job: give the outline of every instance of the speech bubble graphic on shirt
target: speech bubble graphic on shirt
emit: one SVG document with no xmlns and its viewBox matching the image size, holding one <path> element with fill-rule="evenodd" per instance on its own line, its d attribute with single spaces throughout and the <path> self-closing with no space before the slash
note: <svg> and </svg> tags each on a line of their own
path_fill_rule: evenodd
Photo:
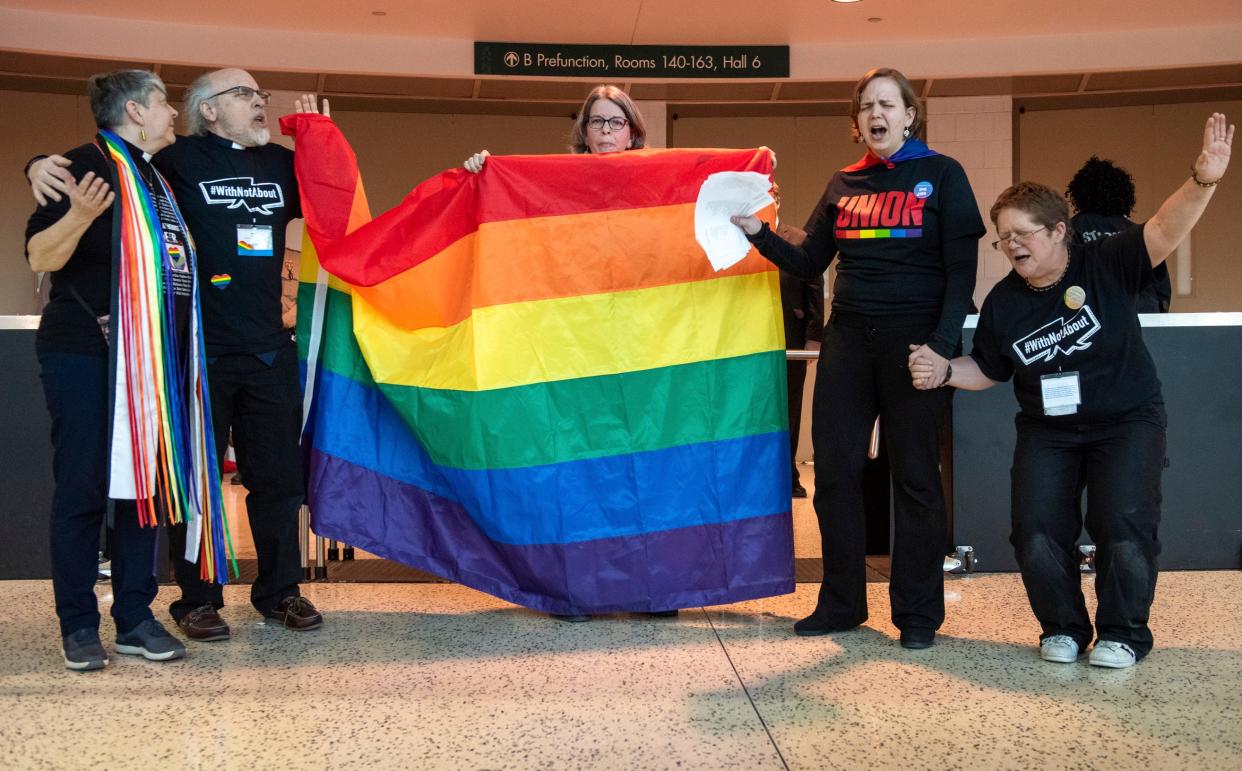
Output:
<svg viewBox="0 0 1242 771">
<path fill-rule="evenodd" d="M 1092 345 L 1088 340 L 1103 328 L 1091 310 L 1089 305 L 1085 305 L 1079 312 L 1067 320 L 1061 317 L 1043 326 L 1013 343 L 1013 349 L 1025 366 L 1041 360 L 1052 362 L 1059 353 L 1067 356 L 1077 350 L 1084 350 Z"/>
<path fill-rule="evenodd" d="M 230 209 L 244 208 L 248 212 L 257 213 L 269 216 L 273 214 L 272 209 L 281 208 L 285 206 L 282 187 L 278 183 L 264 182 L 256 183 L 252 177 L 234 177 L 198 183 L 205 201 L 210 205 L 225 205 Z"/>
</svg>

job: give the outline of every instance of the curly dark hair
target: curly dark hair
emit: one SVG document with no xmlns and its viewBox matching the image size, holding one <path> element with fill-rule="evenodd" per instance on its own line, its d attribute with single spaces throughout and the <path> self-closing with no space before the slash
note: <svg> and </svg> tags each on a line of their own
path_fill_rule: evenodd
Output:
<svg viewBox="0 0 1242 771">
<path fill-rule="evenodd" d="M 1094 155 L 1075 173 L 1066 190 L 1066 195 L 1076 212 L 1112 216 L 1119 215 L 1128 217 L 1134 208 L 1136 199 L 1134 181 L 1131 175 L 1123 168 L 1106 159 L 1101 159 Z"/>
</svg>

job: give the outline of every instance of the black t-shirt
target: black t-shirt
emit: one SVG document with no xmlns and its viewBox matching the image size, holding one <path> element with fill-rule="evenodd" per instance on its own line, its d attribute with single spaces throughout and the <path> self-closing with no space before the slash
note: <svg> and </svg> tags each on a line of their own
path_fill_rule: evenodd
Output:
<svg viewBox="0 0 1242 771">
<path fill-rule="evenodd" d="M 281 320 L 281 271 L 285 249 L 285 230 L 288 222 L 301 216 L 300 202 L 293 164 L 293 152 L 275 143 L 253 148 L 238 148 L 230 141 L 212 134 L 201 136 L 184 136 L 155 156 L 154 163 L 168 178 L 196 243 L 207 353 L 210 357 L 231 353 L 256 354 L 278 350 L 290 337 Z"/>
<path fill-rule="evenodd" d="M 1023 279 L 1012 271 L 991 290 L 981 310 L 971 355 L 984 375 L 997 382 L 1014 378 L 1014 390 L 1022 415 L 1057 425 L 1072 425 L 1113 420 L 1139 407 L 1164 401 L 1155 365 L 1143 341 L 1133 301 L 1145 281 L 1150 281 L 1152 270 L 1141 227 L 1135 227 L 1107 239 L 1070 247 L 1070 261 L 1065 277 L 1047 292 L 1032 291 Z M 1045 416 L 1040 377 L 1057 372 L 1078 372 L 1082 402 L 1074 414 Z M 1084 290 L 1083 306 L 1075 310 L 1066 301 L 1067 290 L 1074 287 Z"/>
<path fill-rule="evenodd" d="M 107 347 L 99 319 L 110 315 L 113 289 L 113 222 L 120 209 L 119 192 L 113 206 L 95 219 L 83 234 L 70 258 L 61 269 L 50 273 L 51 287 L 48 304 L 44 309 L 35 342 L 40 350 L 98 355 L 106 355 Z M 188 331 L 189 303 L 193 283 L 189 268 L 187 242 L 172 205 L 156 179 L 154 170 L 137 147 L 125 144 L 152 199 L 165 241 L 164 267 L 174 299 L 177 329 L 183 340 Z M 97 144 L 89 143 L 63 154 L 71 163 L 69 170 L 75 180 L 81 180 L 86 173 L 93 172 L 116 190 L 116 169 Z M 60 220 L 70 209 L 69 196 L 62 196 L 61 201 L 51 201 L 35 210 L 27 222 L 26 241 Z"/>
<path fill-rule="evenodd" d="M 873 316 L 908 316 L 937 320 L 936 330 L 928 344 L 942 356 L 952 356 L 960 342 L 961 326 L 970 305 L 977 271 L 977 240 L 985 231 L 970 184 L 961 165 L 947 156 L 935 154 L 887 163 L 878 163 L 862 168 L 851 167 L 835 173 L 805 227 L 806 239 L 798 249 L 774 237 L 766 226 L 752 240 L 763 254 L 788 272 L 805 277 L 822 274 L 839 252 L 832 311 Z"/>
<path fill-rule="evenodd" d="M 1130 219 L 1119 215 L 1106 215 L 1082 212 L 1071 218 L 1070 224 L 1074 232 L 1075 242 L 1088 243 L 1102 239 L 1136 226 Z M 1136 310 L 1140 313 L 1168 313 L 1170 308 L 1172 291 L 1171 280 L 1166 261 L 1153 268 L 1151 281 L 1144 285 L 1136 300 Z"/>
</svg>

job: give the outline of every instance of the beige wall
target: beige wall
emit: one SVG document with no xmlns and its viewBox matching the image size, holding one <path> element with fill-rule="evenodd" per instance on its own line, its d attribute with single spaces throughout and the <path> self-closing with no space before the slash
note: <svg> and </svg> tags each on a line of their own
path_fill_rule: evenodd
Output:
<svg viewBox="0 0 1242 771">
<path fill-rule="evenodd" d="M 1188 178 L 1190 167 L 1201 147 L 1204 121 L 1212 111 L 1223 111 L 1233 123 L 1242 119 L 1242 102 L 1188 104 L 1028 112 L 1019 117 L 1019 178 L 1040 181 L 1062 191 L 1076 170 L 1092 153 L 1112 160 L 1130 171 L 1136 182 L 1137 202 L 1134 219 L 1139 222 L 1151 216 L 1162 201 Z M 1236 160 L 1227 178 L 1218 188 L 1208 209 L 1190 238 L 1191 278 L 1188 297 L 1177 293 L 1187 288 L 1177 285 L 1178 256 L 1170 257 L 1169 269 L 1174 281 L 1173 312 L 1242 311 L 1242 186 Z"/>
<path fill-rule="evenodd" d="M 93 132 L 93 122 L 90 118 L 86 97 L 5 91 L 0 91 L 0 230 L 0 315 L 29 314 L 36 312 L 35 290 L 36 276 L 29 269 L 24 258 L 24 236 L 26 222 L 35 207 L 21 174 L 25 161 L 35 154 L 64 151 L 88 141 Z"/>
<path fill-rule="evenodd" d="M 357 154 L 372 211 L 376 214 L 393 207 L 418 183 L 444 170 L 461 165 L 472 153 L 486 148 L 493 154 L 539 154 L 567 152 L 568 135 L 573 123 L 569 118 L 540 117 L 340 112 L 333 116 Z"/>
<path fill-rule="evenodd" d="M 980 213 L 985 222 L 992 204 L 1001 192 L 1012 184 L 1013 170 L 1013 116 L 1012 99 L 1008 96 L 928 98 L 928 142 L 934 149 L 957 160 L 966 172 Z M 974 302 L 978 308 L 996 282 L 1008 273 L 1010 266 L 1003 256 L 991 249 L 988 238 L 978 241 L 978 262 Z"/>
</svg>

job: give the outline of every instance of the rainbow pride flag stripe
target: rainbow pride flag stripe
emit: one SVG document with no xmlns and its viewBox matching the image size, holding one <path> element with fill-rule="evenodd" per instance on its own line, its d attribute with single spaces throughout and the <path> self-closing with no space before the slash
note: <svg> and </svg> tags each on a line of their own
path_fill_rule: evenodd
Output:
<svg viewBox="0 0 1242 771">
<path fill-rule="evenodd" d="M 272 256 L 273 252 L 270 247 L 264 248 L 260 248 L 241 239 L 238 243 L 238 253 L 242 256 Z"/>
<path fill-rule="evenodd" d="M 308 239 L 303 251 L 298 338 L 314 397 L 308 418 L 309 495 L 315 532 L 539 610 L 560 614 L 658 610 L 737 601 L 793 591 L 784 353 L 776 272 L 755 252 L 730 269 L 714 274 L 692 234 L 698 186 L 714 171 L 771 171 L 768 151 L 636 151 L 613 156 L 492 157 L 482 175 L 452 170 L 419 185 L 400 206 L 372 220 L 352 152 L 329 119 L 303 114 L 282 121 L 298 142 L 296 161 Z M 331 274 L 316 318 L 315 280 L 320 264 Z"/>
<path fill-rule="evenodd" d="M 225 583 L 232 550 L 225 514 L 214 445 L 198 282 L 194 281 L 190 299 L 190 325 L 185 340 L 178 335 L 171 261 L 185 259 L 180 246 L 166 244 L 154 197 L 120 136 L 101 128 L 99 149 L 115 164 L 119 242 L 113 262 L 117 287 L 112 299 L 111 374 L 114 384 L 109 455 L 109 498 L 136 500 L 139 524 L 156 527 L 163 518 L 170 524 L 187 524 L 185 560 L 198 563 L 202 579 Z M 169 186 L 155 169 L 153 182 L 170 205 L 182 233 L 189 233 Z M 190 277 L 197 275 L 192 241 L 188 252 Z"/>
<path fill-rule="evenodd" d="M 836 239 L 876 239 L 899 238 L 921 238 L 923 230 L 919 229 L 869 229 L 855 230 L 837 229 L 833 231 Z"/>
</svg>

